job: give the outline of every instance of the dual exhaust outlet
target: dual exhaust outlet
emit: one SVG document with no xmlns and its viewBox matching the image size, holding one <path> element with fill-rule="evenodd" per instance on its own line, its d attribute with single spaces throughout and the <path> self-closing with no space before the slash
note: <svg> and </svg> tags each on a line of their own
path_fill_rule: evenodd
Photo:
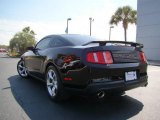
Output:
<svg viewBox="0 0 160 120">
<path fill-rule="evenodd" d="M 101 99 L 105 97 L 105 92 L 103 91 L 101 91 L 97 93 L 97 97 L 100 99 Z"/>
</svg>

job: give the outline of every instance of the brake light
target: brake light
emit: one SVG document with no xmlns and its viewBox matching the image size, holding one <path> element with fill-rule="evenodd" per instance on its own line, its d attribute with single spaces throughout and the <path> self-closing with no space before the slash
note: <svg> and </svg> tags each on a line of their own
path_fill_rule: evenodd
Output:
<svg viewBox="0 0 160 120">
<path fill-rule="evenodd" d="M 87 55 L 87 61 L 91 63 L 104 64 L 112 64 L 113 62 L 113 60 L 110 52 L 108 51 L 101 51 L 99 52 L 89 52 Z"/>
<path fill-rule="evenodd" d="M 140 52 L 140 57 L 141 61 L 146 63 L 147 61 L 146 57 L 145 56 L 144 52 Z"/>
</svg>

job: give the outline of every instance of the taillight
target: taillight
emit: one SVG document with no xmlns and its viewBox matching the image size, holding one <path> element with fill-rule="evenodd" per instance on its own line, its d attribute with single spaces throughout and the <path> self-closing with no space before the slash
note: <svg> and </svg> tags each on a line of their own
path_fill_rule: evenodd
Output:
<svg viewBox="0 0 160 120">
<path fill-rule="evenodd" d="M 145 56 L 144 52 L 140 52 L 140 57 L 141 61 L 146 63 L 147 61 L 146 57 Z"/>
<path fill-rule="evenodd" d="M 98 52 L 89 52 L 87 55 L 87 61 L 91 63 L 104 64 L 112 64 L 113 62 L 113 60 L 110 52 L 108 51 L 100 51 Z"/>
</svg>

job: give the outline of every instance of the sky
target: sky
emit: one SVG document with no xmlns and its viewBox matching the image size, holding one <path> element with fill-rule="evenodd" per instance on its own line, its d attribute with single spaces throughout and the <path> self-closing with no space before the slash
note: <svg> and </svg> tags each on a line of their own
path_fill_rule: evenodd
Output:
<svg viewBox="0 0 160 120">
<path fill-rule="evenodd" d="M 109 39 L 109 29 L 110 27 L 109 22 L 111 17 L 119 6 L 120 7 L 127 5 L 131 6 L 133 9 L 137 10 L 137 0 L 25 0 L 27 1 L 19 0 L 0 0 L 0 43 L 2 45 L 9 45 L 9 41 L 13 38 L 14 34 L 21 31 L 25 26 L 30 26 L 32 30 L 36 33 L 36 41 L 38 41 L 47 35 L 54 34 L 65 34 L 66 24 L 67 18 L 73 19 L 69 23 L 69 34 L 82 34 L 89 35 L 89 17 L 91 17 L 95 20 L 92 23 L 92 36 L 102 39 L 107 40 Z M 111 40 L 124 40 L 124 32 L 121 23 L 111 29 Z M 128 37 L 128 41 L 136 41 L 136 25 L 129 25 L 127 39 Z"/>
</svg>

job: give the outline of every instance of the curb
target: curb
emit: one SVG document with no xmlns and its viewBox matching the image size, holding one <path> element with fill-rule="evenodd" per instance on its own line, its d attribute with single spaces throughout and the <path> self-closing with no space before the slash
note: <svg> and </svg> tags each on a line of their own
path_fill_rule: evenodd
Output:
<svg viewBox="0 0 160 120">
<path fill-rule="evenodd" d="M 148 65 L 156 66 L 160 66 L 160 64 L 152 63 L 148 63 Z"/>
<path fill-rule="evenodd" d="M 156 66 L 160 66 L 160 61 L 148 61 L 148 65 Z"/>
</svg>

